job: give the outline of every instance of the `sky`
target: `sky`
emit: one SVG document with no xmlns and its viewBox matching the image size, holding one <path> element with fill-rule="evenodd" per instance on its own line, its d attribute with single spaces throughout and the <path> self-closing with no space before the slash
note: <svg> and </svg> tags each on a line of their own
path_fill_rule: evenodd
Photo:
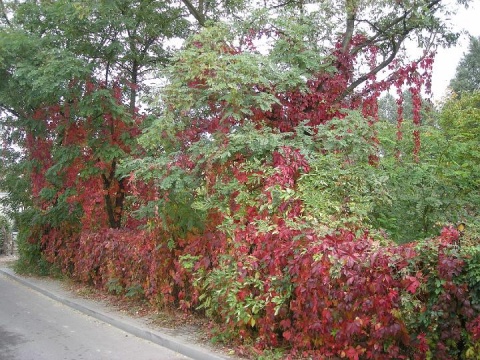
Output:
<svg viewBox="0 0 480 360">
<path fill-rule="evenodd" d="M 454 77 L 457 65 L 467 51 L 468 52 L 469 39 L 467 35 L 462 35 L 456 47 L 445 49 L 439 49 L 433 67 L 432 83 L 433 101 L 441 101 L 445 96 L 450 80 Z M 480 36 L 480 1 L 474 0 L 468 9 L 461 8 L 455 16 L 451 19 L 454 31 L 459 31 L 466 30 L 472 35 L 477 37 Z"/>
</svg>

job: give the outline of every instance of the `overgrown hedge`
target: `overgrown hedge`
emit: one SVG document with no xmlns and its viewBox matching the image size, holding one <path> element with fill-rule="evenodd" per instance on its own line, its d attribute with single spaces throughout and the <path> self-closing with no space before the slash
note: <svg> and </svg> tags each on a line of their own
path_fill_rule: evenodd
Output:
<svg viewBox="0 0 480 360">
<path fill-rule="evenodd" d="M 371 238 L 368 233 L 358 236 L 344 230 L 321 236 L 311 230 L 288 237 L 270 234 L 272 247 L 253 252 L 249 250 L 225 251 L 227 239 L 220 234 L 212 234 L 207 246 L 198 246 L 196 236 L 186 237 L 176 249 L 170 249 L 148 231 L 136 232 L 120 230 L 110 230 L 84 235 L 80 238 L 46 247 L 44 253 L 76 278 L 91 283 L 108 291 L 129 296 L 142 296 L 159 306 L 178 306 L 187 311 L 202 311 L 221 327 L 224 340 L 235 340 L 239 346 L 250 344 L 261 351 L 273 348 L 282 349 L 284 357 L 326 359 L 344 358 L 351 359 L 479 359 L 480 347 L 480 246 L 462 247 L 458 232 L 452 228 L 445 228 L 439 237 L 415 244 L 386 246 Z"/>
<path fill-rule="evenodd" d="M 480 247 L 472 239 L 465 245 L 454 227 L 446 227 L 437 238 L 404 245 L 389 243 L 380 230 L 365 230 L 369 214 L 380 196 L 372 196 L 372 191 L 383 193 L 380 169 L 369 164 L 371 128 L 358 114 L 350 113 L 343 119 L 335 119 L 316 129 L 318 139 L 315 143 L 301 130 L 294 138 L 266 129 L 256 130 L 250 123 L 219 139 L 225 142 L 222 148 L 209 141 L 180 156 L 176 152 L 163 154 L 167 159 L 146 158 L 145 164 L 154 164 L 156 159 L 165 166 L 148 166 L 139 180 L 129 178 L 129 186 L 155 189 L 152 196 L 131 200 L 132 216 L 144 215 L 141 231 L 137 226 L 114 229 L 96 228 L 95 217 L 83 216 L 92 223 L 82 229 L 65 214 L 65 222 L 52 227 L 48 218 L 30 231 L 31 247 L 68 274 L 114 293 L 130 296 L 143 296 L 157 306 L 173 306 L 186 311 L 200 311 L 218 327 L 218 339 L 235 342 L 239 351 L 275 352 L 284 358 L 345 359 L 480 359 Z"/>
</svg>

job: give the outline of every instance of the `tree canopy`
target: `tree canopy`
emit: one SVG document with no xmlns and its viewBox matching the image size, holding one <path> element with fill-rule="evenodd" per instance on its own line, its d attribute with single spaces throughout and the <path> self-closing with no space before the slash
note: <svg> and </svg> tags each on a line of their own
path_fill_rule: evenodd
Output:
<svg viewBox="0 0 480 360">
<path fill-rule="evenodd" d="M 151 95 L 147 80 L 163 75 L 158 71 L 169 64 L 175 51 L 171 44 L 199 27 L 219 29 L 227 25 L 214 25 L 226 20 L 231 23 L 229 35 L 220 30 L 215 40 L 221 45 L 207 62 L 230 75 L 221 79 L 202 69 L 206 64 L 192 62 L 184 68 L 181 82 L 204 81 L 225 87 L 222 94 L 216 89 L 217 101 L 231 103 L 229 111 L 234 118 L 252 110 L 249 101 L 257 99 L 261 110 L 272 109 L 263 119 L 280 129 L 289 130 L 304 120 L 313 125 L 329 120 L 341 107 L 356 108 L 361 104 L 366 114 L 375 114 L 375 99 L 382 90 L 390 86 L 418 88 L 429 83 L 424 74 L 431 66 L 431 55 L 435 46 L 452 44 L 457 37 L 442 24 L 442 14 L 452 11 L 440 1 L 401 1 L 391 6 L 390 1 L 375 2 L 354 0 L 313 3 L 268 1 L 260 10 L 244 2 L 209 3 L 184 1 L 178 4 L 153 1 L 86 1 L 81 3 L 64 0 L 54 2 L 2 1 L 0 53 L 0 103 L 7 146 L 16 156 L 25 156 L 23 164 L 8 162 L 15 170 L 37 173 L 33 182 L 33 194 L 47 196 L 54 207 L 60 204 L 53 190 L 71 200 L 81 193 L 82 184 L 67 177 L 83 173 L 83 182 L 96 177 L 103 192 L 108 192 L 96 207 L 104 207 L 110 226 L 121 227 L 127 180 L 116 176 L 118 162 L 131 152 L 134 138 L 149 113 L 139 114 L 139 95 Z M 417 42 L 424 50 L 418 59 L 405 59 L 402 45 L 407 40 Z M 18 153 L 16 145 L 33 148 L 22 154 Z M 251 75 L 255 81 L 246 82 L 243 90 L 236 89 Z M 322 95 L 304 96 L 300 92 L 307 90 Z M 185 104 L 187 111 L 197 111 L 194 104 Z M 296 104 L 288 110 L 285 103 Z M 265 44 L 262 49 L 256 47 L 259 42 Z M 18 178 L 20 174 L 13 172 L 12 178 Z M 183 61 L 177 56 L 173 62 Z"/>
<path fill-rule="evenodd" d="M 471 92 L 480 90 L 480 36 L 479 38 L 471 36 L 468 50 L 458 64 L 454 78 L 450 81 L 450 87 L 455 93 L 459 94 Z"/>
</svg>

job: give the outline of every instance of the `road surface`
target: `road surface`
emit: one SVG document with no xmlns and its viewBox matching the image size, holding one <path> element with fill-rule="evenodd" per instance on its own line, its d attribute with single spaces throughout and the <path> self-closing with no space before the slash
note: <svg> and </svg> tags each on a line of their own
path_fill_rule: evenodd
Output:
<svg viewBox="0 0 480 360">
<path fill-rule="evenodd" d="M 185 360 L 189 358 L 151 342 L 138 338 L 114 327 L 76 311 L 12 280 L 0 273 L 0 360 L 173 360 Z"/>
</svg>

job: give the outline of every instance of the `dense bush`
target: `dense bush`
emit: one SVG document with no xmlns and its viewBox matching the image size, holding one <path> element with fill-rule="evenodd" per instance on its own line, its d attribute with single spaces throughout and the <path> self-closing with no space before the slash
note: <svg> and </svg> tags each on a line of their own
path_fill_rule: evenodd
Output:
<svg viewBox="0 0 480 360">
<path fill-rule="evenodd" d="M 220 152 L 213 142 L 204 144 L 189 155 L 205 152 L 195 162 L 175 156 L 160 184 L 166 194 L 149 201 L 141 215 L 149 217 L 144 231 L 113 229 L 82 234 L 78 239 L 71 237 L 69 243 L 49 241 L 44 253 L 78 278 L 118 294 L 144 296 L 157 306 L 175 306 L 187 311 L 201 311 L 221 327 L 221 339 L 253 346 L 260 351 L 276 348 L 283 349 L 285 357 L 340 358 L 380 358 L 453 359 L 463 356 L 474 358 L 479 346 L 478 269 L 479 248 L 468 244 L 461 246 L 460 234 L 455 229 L 446 227 L 438 238 L 400 246 L 390 242 L 376 230 L 367 228 L 369 211 L 385 196 L 385 184 L 377 168 L 368 162 L 371 146 L 368 140 L 375 128 L 363 124 L 363 118 L 356 113 L 348 113 L 344 118 L 314 128 L 318 135 L 314 141 L 300 129 L 295 137 L 266 129 L 256 130 L 250 123 L 231 134 Z M 204 171 L 207 166 L 216 169 L 214 177 Z M 246 161 L 240 162 L 240 154 L 250 154 Z M 332 189 L 336 186 L 341 190 L 340 197 Z M 374 198 L 369 191 L 373 186 L 377 192 Z"/>
<path fill-rule="evenodd" d="M 143 296 L 159 306 L 179 306 L 185 310 L 197 308 L 222 325 L 223 340 L 236 340 L 238 344 L 251 344 L 262 350 L 280 346 L 291 357 L 389 359 L 393 358 L 438 359 L 475 358 L 480 345 L 480 304 L 478 259 L 480 255 L 480 247 L 458 248 L 459 233 L 455 229 L 445 228 L 440 237 L 415 244 L 385 246 L 374 240 L 366 233 L 359 237 L 348 231 L 339 231 L 320 236 L 313 229 L 300 232 L 284 225 L 282 233 L 261 233 L 253 227 L 238 232 L 249 241 L 238 239 L 228 254 L 218 248 L 229 248 L 229 239 L 216 233 L 219 247 L 206 249 L 198 236 L 191 235 L 184 240 L 185 248 L 173 250 L 156 243 L 149 232 L 131 233 L 114 230 L 82 237 L 76 245 L 73 275 L 115 293 L 130 296 Z"/>
<path fill-rule="evenodd" d="M 427 81 L 433 58 L 426 55 L 420 62 L 391 62 L 391 76 L 377 81 L 376 69 L 382 68 L 381 50 L 361 33 L 350 35 L 327 50 L 318 43 L 304 41 L 312 27 L 297 27 L 289 16 L 270 19 L 281 32 L 264 23 L 266 14 L 259 14 L 258 29 L 210 26 L 187 41 L 185 48 L 174 57 L 157 105 L 158 116 L 146 119 L 134 109 L 136 84 L 87 78 L 68 81 L 65 101 L 36 109 L 23 123 L 34 209 L 26 212 L 22 238 L 22 257 L 33 260 L 43 270 L 44 263 L 52 263 L 71 276 L 119 295 L 145 298 L 156 305 L 202 312 L 220 327 L 221 338 L 262 352 L 281 348 L 284 357 L 369 359 L 451 359 L 476 356 L 480 333 L 478 271 L 479 247 L 461 242 L 459 232 L 447 224 L 469 214 L 474 219 L 475 202 L 460 201 L 451 221 L 441 214 L 451 206 L 443 202 L 442 188 L 461 190 L 472 183 L 452 183 L 457 167 L 436 178 L 428 170 L 442 166 L 428 160 L 437 150 L 421 152 L 420 87 Z M 388 129 L 384 138 L 376 120 L 376 101 L 381 91 L 391 86 L 408 87 L 412 97 L 412 139 L 406 148 L 402 142 L 401 107 L 398 113 L 398 129 Z M 425 188 L 424 199 L 411 195 L 403 202 L 401 182 L 411 177 L 409 192 Z M 271 51 L 265 55 L 255 49 L 254 42 L 265 35 L 271 37 Z M 426 237 L 431 239 L 399 246 L 390 240 L 389 233 L 413 240 Z M 284 54 L 292 46 L 298 46 L 298 54 Z M 395 137 L 390 148 L 381 140 Z M 369 69 L 364 77 L 357 73 L 362 67 Z M 418 214 L 426 215 L 419 227 Z M 131 107 L 123 105 L 129 94 Z M 439 203 L 441 210 L 429 211 Z M 442 234 L 433 236 L 442 227 Z"/>
</svg>

